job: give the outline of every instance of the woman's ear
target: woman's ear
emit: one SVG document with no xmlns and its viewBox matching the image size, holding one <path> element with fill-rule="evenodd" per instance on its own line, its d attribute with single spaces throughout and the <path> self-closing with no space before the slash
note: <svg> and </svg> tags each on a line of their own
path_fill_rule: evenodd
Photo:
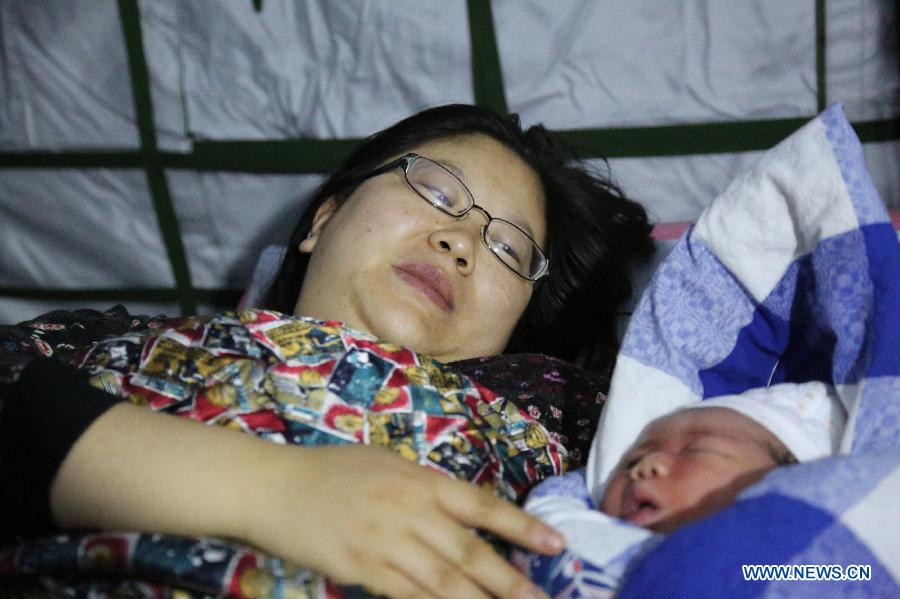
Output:
<svg viewBox="0 0 900 599">
<path fill-rule="evenodd" d="M 305 239 L 300 242 L 297 249 L 302 253 L 311 253 L 316 245 L 320 232 L 333 214 L 337 208 L 337 201 L 335 196 L 331 196 L 323 202 L 316 211 L 314 216 L 313 225 L 309 233 Z"/>
</svg>

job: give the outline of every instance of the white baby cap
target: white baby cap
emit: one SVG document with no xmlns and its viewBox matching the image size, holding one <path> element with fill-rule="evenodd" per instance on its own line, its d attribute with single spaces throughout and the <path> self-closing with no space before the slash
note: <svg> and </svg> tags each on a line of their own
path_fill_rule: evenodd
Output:
<svg viewBox="0 0 900 599">
<path fill-rule="evenodd" d="M 692 405 L 687 409 L 718 407 L 732 409 L 754 420 L 766 428 L 782 442 L 798 461 L 804 462 L 834 454 L 838 450 L 846 422 L 846 413 L 833 388 L 820 382 L 784 383 L 764 388 L 751 389 L 738 395 L 728 395 L 708 399 Z"/>
</svg>

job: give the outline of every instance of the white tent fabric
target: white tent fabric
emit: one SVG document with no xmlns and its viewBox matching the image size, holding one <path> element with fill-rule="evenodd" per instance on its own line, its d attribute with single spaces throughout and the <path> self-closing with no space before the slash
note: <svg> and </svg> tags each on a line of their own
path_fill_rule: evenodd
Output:
<svg viewBox="0 0 900 599">
<path fill-rule="evenodd" d="M 60 2 L 52 0 L 0 0 L 0 323 L 21 321 L 52 307 L 108 307 L 121 289 L 175 289 L 177 276 L 149 174 L 136 105 L 131 50 L 145 57 L 157 150 L 189 157 L 200 142 L 359 138 L 429 105 L 475 101 L 473 2 L 421 2 L 413 0 L 225 0 L 198 2 L 171 0 Z M 825 102 L 842 101 L 853 123 L 893 123 L 893 135 L 863 139 L 875 183 L 889 207 L 900 208 L 900 142 L 896 133 L 900 110 L 896 1 L 860 0 L 719 2 L 715 0 L 602 0 L 495 0 L 490 3 L 506 103 L 527 123 L 542 122 L 555 130 L 601 130 L 810 118 Z M 248 282 L 260 248 L 284 239 L 305 196 L 321 179 L 303 166 L 310 156 L 298 155 L 296 173 L 268 174 L 161 165 L 177 224 L 176 242 L 183 247 L 192 289 L 239 291 Z M 691 220 L 736 175 L 752 164 L 762 148 L 724 153 L 655 154 L 652 149 L 610 159 L 613 176 L 661 222 Z M 124 151 L 132 161 L 127 169 L 94 157 L 83 166 L 27 164 L 27 152 L 74 154 Z M 177 296 L 121 294 L 131 311 L 172 313 L 181 309 Z M 123 9 L 136 5 L 143 45 L 134 49 L 123 32 Z M 817 6 L 824 8 L 824 47 L 817 47 Z M 824 49 L 824 80 L 818 80 L 817 55 Z"/>
</svg>

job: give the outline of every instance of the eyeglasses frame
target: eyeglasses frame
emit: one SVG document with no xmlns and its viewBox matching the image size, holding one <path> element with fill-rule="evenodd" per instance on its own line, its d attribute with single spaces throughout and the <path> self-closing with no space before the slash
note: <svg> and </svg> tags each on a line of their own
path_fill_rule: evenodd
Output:
<svg viewBox="0 0 900 599">
<path fill-rule="evenodd" d="M 481 212 L 487 219 L 487 223 L 481 226 L 481 238 L 484 245 L 498 260 L 505 267 L 520 278 L 530 281 L 535 282 L 549 274 L 549 259 L 534 239 L 521 227 L 505 219 L 493 217 L 487 210 L 475 203 L 473 194 L 458 176 L 441 163 L 413 152 L 410 152 L 362 176 L 360 180 L 365 180 L 394 170 L 399 167 L 403 167 L 404 179 L 409 187 L 424 201 L 444 214 L 458 220 L 463 220 L 473 208 Z M 469 206 L 459 215 L 448 212 L 442 207 L 428 199 L 415 188 L 408 177 L 408 169 L 417 160 L 424 160 L 436 165 L 456 180 L 466 192 L 469 199 Z M 532 278 L 522 274 L 510 266 L 491 248 L 486 239 L 486 232 L 489 225 L 495 220 L 510 225 L 522 233 L 532 244 L 535 249 L 544 260 L 544 265 L 540 272 Z"/>
</svg>

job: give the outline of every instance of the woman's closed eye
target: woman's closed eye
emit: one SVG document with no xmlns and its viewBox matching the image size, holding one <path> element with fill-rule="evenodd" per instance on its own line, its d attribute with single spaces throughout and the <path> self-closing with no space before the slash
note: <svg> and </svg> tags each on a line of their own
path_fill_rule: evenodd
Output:
<svg viewBox="0 0 900 599">
<path fill-rule="evenodd" d="M 458 202 L 454 195 L 454 194 L 445 191 L 438 187 L 433 185 L 423 184 L 421 187 L 431 202 L 440 207 L 451 211 L 457 208 Z"/>
<path fill-rule="evenodd" d="M 515 248 L 511 245 L 499 239 L 495 244 L 498 249 L 508 256 L 517 263 L 521 263 L 519 255 Z"/>
<path fill-rule="evenodd" d="M 523 237 L 517 237 L 514 232 L 505 230 L 509 226 L 493 225 L 501 221 L 492 221 L 492 225 L 486 230 L 486 241 L 491 248 L 503 262 L 515 269 L 521 269 L 529 265 L 531 258 L 531 244 Z"/>
</svg>

